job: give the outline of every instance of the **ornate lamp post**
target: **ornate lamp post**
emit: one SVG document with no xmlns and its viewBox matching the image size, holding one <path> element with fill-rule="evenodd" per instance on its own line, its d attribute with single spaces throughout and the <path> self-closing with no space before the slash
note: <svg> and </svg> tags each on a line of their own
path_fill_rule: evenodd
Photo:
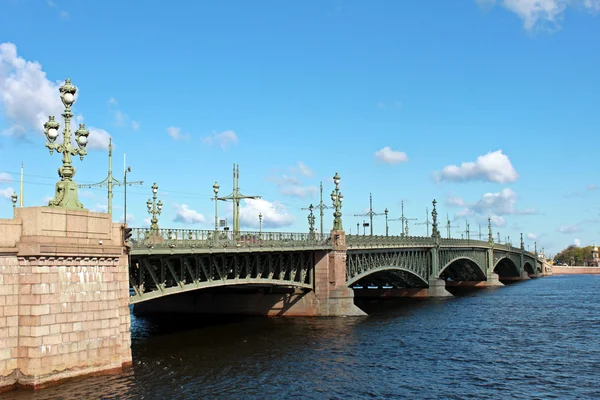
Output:
<svg viewBox="0 0 600 400">
<path fill-rule="evenodd" d="M 431 213 L 432 219 L 432 237 L 435 238 L 441 238 L 440 233 L 438 229 L 437 217 L 438 215 L 436 207 L 437 202 L 434 198 L 431 205 L 433 205 L 433 209 Z"/>
<path fill-rule="evenodd" d="M 524 250 L 524 246 L 523 235 L 524 234 L 520 233 L 520 246 L 521 250 Z"/>
<path fill-rule="evenodd" d="M 308 217 L 309 229 L 309 237 L 314 237 L 314 229 L 315 231 L 314 225 L 315 221 L 315 217 L 313 213 L 314 208 L 312 204 L 310 204 L 309 208 L 308 206 L 309 213 Z"/>
<path fill-rule="evenodd" d="M 17 194 L 13 192 L 12 196 L 11 194 L 11 199 L 13 206 L 13 208 L 16 208 L 16 205 L 18 198 Z"/>
<path fill-rule="evenodd" d="M 388 210 L 386 207 L 384 211 L 386 224 L 385 223 L 386 229 L 386 235 L 387 237 L 389 233 L 388 220 Z"/>
<path fill-rule="evenodd" d="M 262 220 L 263 216 L 262 213 L 259 213 L 258 218 L 259 216 L 259 235 L 262 236 Z"/>
<path fill-rule="evenodd" d="M 152 190 L 153 196 L 151 201 L 150 198 L 147 202 L 148 214 L 152 215 L 150 228 L 152 232 L 157 232 L 159 228 L 158 223 L 157 215 L 160 215 L 163 205 L 161 200 L 157 200 L 158 185 L 155 182 L 152 186 Z"/>
<path fill-rule="evenodd" d="M 491 217 L 488 217 L 488 242 L 493 245 L 494 242 L 492 228 L 491 221 Z"/>
<path fill-rule="evenodd" d="M 343 198 L 343 194 L 339 191 L 339 187 L 340 177 L 336 171 L 336 173 L 333 178 L 335 186 L 335 188 L 332 192 L 331 197 L 333 205 L 335 210 L 333 214 L 334 218 L 333 229 L 335 231 L 339 231 L 343 230 L 342 222 L 341 218 L 342 214 L 341 211 Z"/>
<path fill-rule="evenodd" d="M 74 148 L 71 143 L 71 132 L 70 121 L 73 116 L 71 112 L 71 107 L 75 101 L 76 87 L 72 85 L 70 79 L 66 79 L 65 83 L 59 88 L 61 100 L 65 108 L 63 115 L 65 122 L 65 126 L 63 130 L 63 143 L 59 144 L 54 143 L 58 136 L 59 123 L 55 121 L 54 116 L 49 116 L 49 120 L 44 125 L 44 132 L 48 140 L 46 146 L 52 155 L 55 150 L 63 155 L 62 161 L 62 165 L 58 170 L 61 181 L 57 182 L 55 196 L 48 204 L 49 206 L 80 210 L 85 209 L 78 199 L 77 185 L 73 180 L 76 170 L 72 165 L 71 156 L 79 155 L 82 161 L 87 152 L 86 147 L 88 141 L 89 131 L 85 129 L 85 124 L 80 124 L 78 129 L 75 133 L 76 142 L 79 148 Z"/>
<path fill-rule="evenodd" d="M 219 186 L 218 182 L 215 182 L 214 186 L 213 184 L 213 189 L 215 196 L 214 200 L 215 202 L 215 232 L 218 232 L 218 194 L 220 186 Z"/>
</svg>

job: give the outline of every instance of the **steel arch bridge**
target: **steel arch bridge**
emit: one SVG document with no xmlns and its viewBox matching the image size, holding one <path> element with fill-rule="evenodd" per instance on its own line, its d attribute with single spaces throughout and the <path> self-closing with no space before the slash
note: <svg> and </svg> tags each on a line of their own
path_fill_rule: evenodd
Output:
<svg viewBox="0 0 600 400">
<path fill-rule="evenodd" d="M 138 229 L 133 234 L 130 268 L 131 305 L 137 303 L 172 294 L 215 287 L 230 286 L 281 286 L 314 291 L 317 264 L 323 255 L 336 251 L 330 236 L 314 234 L 261 232 L 241 232 L 235 237 L 229 232 L 216 236 L 214 231 L 162 230 L 152 235 L 146 230 Z M 536 255 L 521 248 L 481 241 L 457 239 L 437 239 L 426 237 L 345 235 L 346 283 L 348 287 L 369 286 L 404 288 L 427 288 L 431 278 L 456 281 L 485 281 L 491 273 L 497 273 L 501 279 L 516 279 L 524 272 L 533 277 L 542 272 L 542 264 Z"/>
</svg>

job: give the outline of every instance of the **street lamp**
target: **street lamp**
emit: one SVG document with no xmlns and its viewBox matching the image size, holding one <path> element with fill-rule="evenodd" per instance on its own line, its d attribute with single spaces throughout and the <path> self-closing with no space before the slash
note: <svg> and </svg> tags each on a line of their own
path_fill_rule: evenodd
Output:
<svg viewBox="0 0 600 400">
<path fill-rule="evenodd" d="M 339 191 L 339 187 L 340 177 L 336 171 L 336 173 L 333 178 L 334 183 L 336 188 L 332 191 L 331 197 L 333 205 L 335 210 L 333 214 L 334 218 L 333 231 L 341 231 L 343 230 L 341 217 L 342 215 L 341 211 L 343 198 L 343 194 Z"/>
<path fill-rule="evenodd" d="M 258 218 L 259 216 L 259 235 L 262 236 L 262 217 L 263 217 L 262 213 L 259 213 Z"/>
<path fill-rule="evenodd" d="M 158 185 L 155 182 L 152 186 L 152 190 L 153 196 L 151 201 L 150 198 L 147 202 L 148 214 L 152 215 L 150 228 L 152 232 L 157 232 L 159 228 L 158 223 L 157 215 L 160 215 L 163 205 L 161 200 L 157 200 Z"/>
<path fill-rule="evenodd" d="M 14 191 L 12 195 L 11 194 L 11 199 L 13 206 L 13 208 L 16 208 L 16 205 L 18 198 L 17 194 Z"/>
<path fill-rule="evenodd" d="M 389 229 L 388 228 L 388 210 L 386 207 L 384 211 L 386 223 L 385 227 L 386 225 L 386 236 L 388 236 Z"/>
<path fill-rule="evenodd" d="M 309 228 L 309 235 L 311 238 L 314 237 L 314 230 L 315 217 L 313 213 L 314 208 L 312 204 L 310 204 L 309 208 L 308 206 L 309 212 L 308 218 Z"/>
<path fill-rule="evenodd" d="M 57 170 L 62 181 L 56 182 L 55 197 L 48 202 L 48 206 L 84 210 L 82 203 L 78 199 L 77 185 L 73 180 L 76 170 L 72 165 L 71 156 L 79 155 L 82 161 L 87 152 L 86 147 L 88 141 L 89 131 L 85 129 L 85 124 L 79 124 L 79 129 L 75 131 L 75 140 L 79 148 L 73 148 L 71 141 L 71 132 L 70 121 L 73 116 L 71 108 L 75 101 L 76 87 L 72 85 L 70 79 L 66 79 L 65 83 L 59 88 L 61 100 L 65 108 L 63 115 L 65 122 L 65 126 L 63 130 L 63 143 L 59 144 L 53 143 L 59 135 L 58 129 L 60 125 L 54 118 L 54 116 L 49 116 L 49 120 L 44 125 L 44 132 L 48 140 L 46 146 L 49 150 L 50 154 L 53 154 L 54 150 L 63 155 L 62 162 L 62 166 Z"/>
<path fill-rule="evenodd" d="M 217 233 L 218 229 L 218 194 L 220 186 L 219 186 L 218 182 L 214 182 L 216 183 L 213 185 L 213 189 L 215 196 L 214 200 L 215 202 L 215 230 Z"/>
</svg>

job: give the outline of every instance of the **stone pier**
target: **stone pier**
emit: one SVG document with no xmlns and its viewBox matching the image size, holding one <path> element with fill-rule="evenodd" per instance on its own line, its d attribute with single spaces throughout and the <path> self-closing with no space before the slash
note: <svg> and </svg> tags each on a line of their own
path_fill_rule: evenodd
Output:
<svg viewBox="0 0 600 400">
<path fill-rule="evenodd" d="M 110 215 L 106 214 L 47 207 L 15 208 L 15 217 L 11 220 L 0 220 L 0 391 L 17 387 L 39 388 L 68 379 L 91 374 L 118 372 L 131 364 L 128 268 L 128 258 L 123 244 L 120 224 L 113 224 Z"/>
</svg>

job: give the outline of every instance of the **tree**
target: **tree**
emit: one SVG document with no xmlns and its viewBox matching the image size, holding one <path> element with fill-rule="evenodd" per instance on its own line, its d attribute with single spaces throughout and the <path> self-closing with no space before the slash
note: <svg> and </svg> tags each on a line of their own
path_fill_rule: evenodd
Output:
<svg viewBox="0 0 600 400">
<path fill-rule="evenodd" d="M 574 245 L 570 245 L 565 249 L 558 253 L 553 259 L 558 263 L 566 263 L 570 265 L 583 265 L 585 261 L 591 260 L 593 247 L 594 246 L 578 247 Z"/>
</svg>

